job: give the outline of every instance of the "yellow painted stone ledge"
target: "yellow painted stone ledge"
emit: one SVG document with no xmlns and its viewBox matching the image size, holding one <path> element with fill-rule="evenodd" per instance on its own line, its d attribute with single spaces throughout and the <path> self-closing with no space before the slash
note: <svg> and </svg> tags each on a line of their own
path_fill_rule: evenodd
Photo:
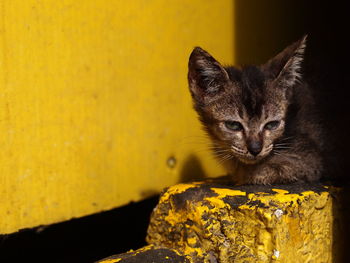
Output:
<svg viewBox="0 0 350 263">
<path fill-rule="evenodd" d="M 166 189 L 161 196 L 158 204 L 152 214 L 148 230 L 147 241 L 150 245 L 137 250 L 103 259 L 98 263 L 127 263 L 132 262 L 175 263 L 245 263 L 258 262 L 309 263 L 313 262 L 322 263 L 328 263 L 339 262 L 340 256 L 337 252 L 341 240 L 335 240 L 340 230 L 339 203 L 340 189 L 320 184 L 305 184 L 262 186 L 253 185 L 237 186 L 232 186 L 227 178 L 217 178 L 209 181 L 175 185 Z"/>
<path fill-rule="evenodd" d="M 319 184 L 298 185 L 262 186 L 230 186 L 222 182 L 213 181 L 209 182 L 176 185 L 169 188 L 162 195 L 159 202 L 152 215 L 147 238 L 148 243 L 175 249 L 191 257 L 194 262 L 218 262 L 222 263 L 265 262 L 301 263 L 312 262 L 324 263 L 336 262 L 337 257 L 334 246 L 334 236 L 335 232 L 333 223 L 337 216 L 335 212 L 333 198 L 337 193 L 337 189 Z"/>
</svg>

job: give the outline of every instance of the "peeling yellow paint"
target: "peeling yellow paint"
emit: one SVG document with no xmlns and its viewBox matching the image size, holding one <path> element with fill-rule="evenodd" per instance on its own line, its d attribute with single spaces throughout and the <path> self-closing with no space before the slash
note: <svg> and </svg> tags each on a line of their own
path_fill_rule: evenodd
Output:
<svg viewBox="0 0 350 263">
<path fill-rule="evenodd" d="M 121 261 L 123 259 L 120 258 L 116 258 L 118 259 L 105 259 L 98 262 L 109 263 L 116 263 Z"/>
<path fill-rule="evenodd" d="M 235 190 L 222 188 L 218 188 L 212 187 L 211 189 L 216 193 L 219 195 L 218 198 L 222 198 L 226 196 L 245 196 L 246 194 L 247 193 L 240 190 Z M 192 186 L 193 188 L 193 185 Z"/>
<path fill-rule="evenodd" d="M 178 187 L 174 188 L 171 187 L 167 189 L 167 191 L 160 197 L 163 199 L 168 199 L 170 195 L 178 194 L 179 193 L 183 192 L 192 187 L 194 186 L 191 184 L 177 184 Z"/>
<path fill-rule="evenodd" d="M 162 245 L 182 251 L 186 255 L 190 255 L 195 260 L 207 260 L 211 257 L 215 257 L 217 261 L 222 263 L 259 262 L 274 262 L 293 263 L 318 262 L 331 263 L 335 258 L 333 254 L 333 222 L 334 218 L 332 200 L 329 189 L 321 187 L 318 192 L 308 190 L 292 193 L 282 187 L 277 189 L 273 188 L 268 191 L 246 192 L 238 186 L 234 189 L 210 187 L 195 183 L 191 187 L 182 185 L 170 187 L 163 196 L 152 216 L 147 239 L 150 244 Z"/>
<path fill-rule="evenodd" d="M 273 188 L 271 189 L 277 193 L 284 194 L 288 194 L 289 192 L 289 191 L 281 189 L 277 189 Z"/>
</svg>

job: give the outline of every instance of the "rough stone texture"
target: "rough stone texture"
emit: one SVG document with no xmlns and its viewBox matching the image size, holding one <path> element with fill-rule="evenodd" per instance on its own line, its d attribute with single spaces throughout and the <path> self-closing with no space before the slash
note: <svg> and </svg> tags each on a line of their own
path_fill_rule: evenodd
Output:
<svg viewBox="0 0 350 263">
<path fill-rule="evenodd" d="M 116 255 L 103 259 L 96 263 L 192 263 L 190 258 L 182 255 L 174 249 L 158 247 L 151 245 L 134 251 L 131 251 L 127 253 Z"/>
<path fill-rule="evenodd" d="M 149 226 L 147 239 L 148 243 L 175 249 L 192 258 L 193 262 L 228 263 L 274 262 L 295 263 L 318 262 L 316 263 L 337 262 L 333 239 L 334 232 L 333 223 L 337 216 L 334 212 L 335 207 L 332 196 L 336 196 L 336 189 L 318 184 L 306 185 L 252 186 L 229 186 L 222 182 L 207 182 L 175 185 L 169 188 L 163 193 L 157 206 L 153 212 Z"/>
</svg>

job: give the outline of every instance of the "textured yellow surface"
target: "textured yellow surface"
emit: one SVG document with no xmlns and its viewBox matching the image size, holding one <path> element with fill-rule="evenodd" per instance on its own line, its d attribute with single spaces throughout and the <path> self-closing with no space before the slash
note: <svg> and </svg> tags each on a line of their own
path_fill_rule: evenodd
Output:
<svg viewBox="0 0 350 263">
<path fill-rule="evenodd" d="M 0 0 L 0 6 L 0 176 L 0 234 L 9 233 L 25 228 L 62 221 L 112 208 L 144 198 L 166 186 L 176 183 L 192 174 L 220 174 L 219 166 L 206 151 L 198 121 L 192 108 L 186 81 L 187 60 L 192 47 L 199 45 L 213 53 L 223 63 L 233 63 L 233 5 L 231 0 L 214 1 L 204 0 L 185 1 L 141 0 L 130 1 L 88 0 Z"/>
<path fill-rule="evenodd" d="M 326 263 L 337 262 L 334 245 L 335 223 L 338 219 L 334 211 L 334 200 L 328 188 L 319 185 L 291 186 L 279 186 L 275 187 L 263 186 L 249 186 L 223 187 L 217 184 L 198 184 L 181 184 L 170 187 L 162 196 L 151 218 L 147 239 L 148 243 L 160 246 L 164 246 L 182 251 L 184 255 L 191 256 L 195 262 L 219 262 L 223 263 L 266 262 L 301 263 L 311 262 Z"/>
</svg>

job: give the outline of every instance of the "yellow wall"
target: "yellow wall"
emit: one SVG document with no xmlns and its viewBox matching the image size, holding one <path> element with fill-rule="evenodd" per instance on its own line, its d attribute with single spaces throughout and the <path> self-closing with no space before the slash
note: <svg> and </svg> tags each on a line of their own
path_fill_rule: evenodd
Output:
<svg viewBox="0 0 350 263">
<path fill-rule="evenodd" d="M 233 5 L 231 0 L 213 1 L 209 0 L 177 1 L 149 0 L 118 1 L 106 0 L 0 0 L 0 233 L 11 233 L 19 229 L 57 222 L 117 207 L 132 201 L 140 200 L 168 186 L 201 173 L 212 175 L 223 173 L 207 151 L 202 132 L 193 110 L 186 82 L 187 60 L 192 47 L 199 45 L 208 50 L 224 63 L 233 63 Z M 167 164 L 167 159 L 172 156 L 177 160 L 175 167 L 171 169 Z"/>
</svg>

